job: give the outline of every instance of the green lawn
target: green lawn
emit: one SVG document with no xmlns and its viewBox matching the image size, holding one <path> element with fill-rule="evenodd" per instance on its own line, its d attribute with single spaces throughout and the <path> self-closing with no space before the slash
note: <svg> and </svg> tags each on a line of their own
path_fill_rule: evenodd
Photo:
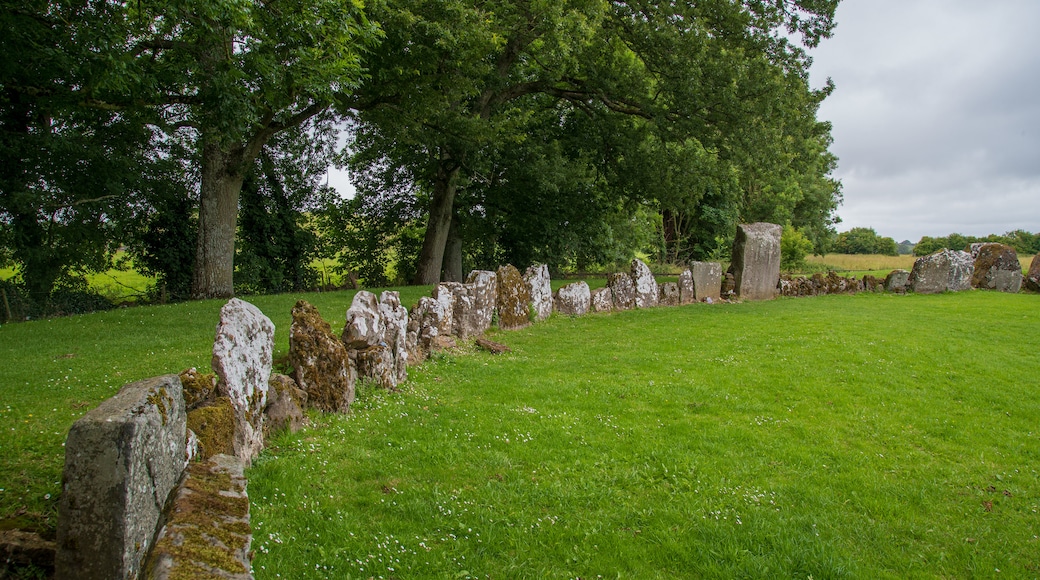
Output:
<svg viewBox="0 0 1040 580">
<path fill-rule="evenodd" d="M 316 427 L 277 438 L 250 471 L 256 576 L 263 578 L 665 577 L 1036 577 L 1040 570 L 1040 408 L 1036 385 L 1040 296 L 975 292 L 927 296 L 857 295 L 675 308 L 554 319 L 524 330 L 492 335 L 514 351 L 498 357 L 471 350 L 436 357 L 411 373 L 399 394 L 364 387 L 351 415 L 316 417 Z M 74 420 L 130 380 L 207 365 L 220 300 L 108 312 L 1 326 L 0 343 L 7 361 L 0 369 L 0 527 L 53 528 L 65 433 Z M 255 297 L 254 302 L 275 320 L 278 355 L 287 350 L 289 310 L 298 296 Z M 339 331 L 352 293 L 304 294 Z M 406 288 L 403 302 L 412 304 L 430 288 Z"/>
</svg>

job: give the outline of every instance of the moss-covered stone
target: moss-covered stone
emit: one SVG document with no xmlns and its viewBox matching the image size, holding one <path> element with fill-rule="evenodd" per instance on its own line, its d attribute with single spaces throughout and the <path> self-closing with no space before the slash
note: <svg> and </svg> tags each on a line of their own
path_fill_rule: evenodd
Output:
<svg viewBox="0 0 1040 580">
<path fill-rule="evenodd" d="M 215 374 L 200 374 L 193 368 L 181 372 L 179 376 L 182 384 L 186 408 L 189 411 L 205 405 L 212 402 L 216 395 L 217 379 Z"/>
<path fill-rule="evenodd" d="M 204 460 L 218 454 L 234 454 L 235 419 L 231 401 L 226 397 L 221 397 L 206 406 L 195 409 L 187 413 L 187 427 L 196 434 L 198 441 L 198 458 Z"/>
</svg>

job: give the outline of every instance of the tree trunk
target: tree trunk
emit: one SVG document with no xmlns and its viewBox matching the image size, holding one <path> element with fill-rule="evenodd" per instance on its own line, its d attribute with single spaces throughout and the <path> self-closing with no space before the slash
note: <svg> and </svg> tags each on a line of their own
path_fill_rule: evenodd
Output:
<svg viewBox="0 0 1040 580">
<path fill-rule="evenodd" d="M 419 285 L 435 284 L 439 282 L 446 244 L 450 227 L 454 200 L 460 168 L 447 154 L 442 154 L 434 186 L 427 228 L 419 258 L 414 284 Z"/>
<path fill-rule="evenodd" d="M 233 296 L 234 291 L 233 282 L 236 228 L 239 196 L 244 178 L 240 152 L 227 152 L 215 141 L 206 141 L 203 146 L 201 169 L 201 192 L 196 257 L 191 294 L 193 299 L 226 298 Z"/>
<path fill-rule="evenodd" d="M 459 282 L 464 282 L 463 274 L 462 253 L 462 239 L 457 211 L 453 211 L 452 218 L 446 243 L 443 261 L 442 278 L 443 281 Z"/>
</svg>

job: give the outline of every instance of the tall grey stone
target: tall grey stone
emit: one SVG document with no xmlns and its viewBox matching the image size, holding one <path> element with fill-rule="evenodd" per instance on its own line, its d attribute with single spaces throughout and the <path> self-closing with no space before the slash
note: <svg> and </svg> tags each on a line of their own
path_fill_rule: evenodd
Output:
<svg viewBox="0 0 1040 580">
<path fill-rule="evenodd" d="M 214 342 L 211 366 L 220 380 L 217 386 L 217 393 L 230 399 L 235 416 L 234 453 L 248 464 L 264 449 L 262 427 L 273 360 L 274 336 L 275 325 L 254 305 L 233 297 L 222 308 Z"/>
<path fill-rule="evenodd" d="M 691 269 L 687 268 L 680 273 L 677 283 L 680 295 L 680 305 L 686 305 L 691 304 L 697 301 L 695 294 L 695 289 L 693 275 Z"/>
<path fill-rule="evenodd" d="M 543 321 L 551 315 L 553 308 L 551 282 L 547 265 L 542 264 L 529 266 L 524 273 L 524 279 L 530 295 L 530 302 L 535 315 L 535 321 Z"/>
<path fill-rule="evenodd" d="M 974 269 L 974 261 L 969 253 L 962 251 L 953 251 L 944 249 L 927 256 L 916 259 L 908 280 L 908 287 L 912 292 L 925 294 L 949 291 L 962 291 L 971 289 L 971 279 Z"/>
<path fill-rule="evenodd" d="M 614 302 L 614 310 L 628 310 L 636 307 L 636 290 L 635 285 L 630 274 L 626 273 L 613 273 L 608 275 L 607 282 L 607 287 L 611 289 Z"/>
<path fill-rule="evenodd" d="M 467 276 L 466 285 L 472 298 L 472 308 L 468 316 L 463 316 L 465 328 L 460 332 L 457 328 L 456 333 L 461 338 L 483 335 L 490 327 L 493 320 L 497 302 L 497 276 L 495 272 L 488 271 L 474 270 Z M 461 318 L 457 315 L 456 321 Z"/>
<path fill-rule="evenodd" d="M 587 282 L 581 281 L 562 286 L 557 292 L 554 302 L 557 311 L 565 315 L 579 316 L 587 314 L 589 310 L 591 298 L 591 294 Z"/>
<path fill-rule="evenodd" d="M 721 264 L 717 262 L 692 262 L 690 270 L 693 282 L 694 294 L 693 300 L 700 303 L 707 300 L 718 301 L 721 296 L 723 274 Z"/>
<path fill-rule="evenodd" d="M 766 300 L 775 298 L 778 287 L 781 254 L 780 245 L 782 229 L 779 225 L 760 222 L 738 225 L 732 253 L 731 270 L 734 276 L 735 290 L 738 297 L 747 300 Z"/>
<path fill-rule="evenodd" d="M 1026 288 L 1035 292 L 1040 292 L 1040 254 L 1037 254 L 1032 260 L 1024 281 Z"/>
<path fill-rule="evenodd" d="M 635 289 L 635 304 L 637 308 L 651 308 L 657 306 L 660 296 L 660 292 L 658 284 L 653 274 L 647 265 L 639 259 L 633 259 L 631 263 L 631 276 Z"/>
<path fill-rule="evenodd" d="M 409 318 L 408 310 L 401 304 L 399 292 L 395 291 L 383 291 L 380 296 L 380 315 L 384 328 L 384 341 L 391 351 L 396 375 L 396 383 L 401 383 L 407 380 L 407 368 L 409 354 L 407 344 L 407 337 Z"/>
<path fill-rule="evenodd" d="M 409 362 L 418 363 L 425 359 L 435 347 L 438 337 L 451 337 L 452 320 L 453 312 L 449 303 L 446 309 L 442 301 L 432 297 L 421 297 L 409 315 L 408 338 Z"/>
<path fill-rule="evenodd" d="M 383 340 L 385 329 L 380 312 L 380 303 L 374 293 L 362 290 L 356 293 L 346 313 L 346 321 L 342 335 L 342 340 L 348 349 L 361 349 L 380 344 Z"/>
<path fill-rule="evenodd" d="M 1019 292 L 1023 283 L 1022 267 L 1014 248 L 1004 244 L 994 243 L 972 244 L 972 253 L 974 257 L 973 272 L 971 283 L 974 288 L 994 290 L 1011 293 Z"/>
<path fill-rule="evenodd" d="M 613 291 L 608 287 L 602 287 L 591 291 L 590 304 L 590 311 L 595 312 L 612 312 L 614 307 Z"/>
<path fill-rule="evenodd" d="M 884 288 L 886 292 L 904 294 L 907 290 L 910 272 L 902 269 L 897 269 L 890 272 L 886 277 L 884 283 Z"/>
<path fill-rule="evenodd" d="M 530 325 L 531 321 L 530 313 L 531 299 L 530 292 L 524 279 L 517 268 L 510 264 L 499 267 L 496 273 L 496 278 L 498 322 L 499 327 L 503 329 L 519 329 Z"/>
<path fill-rule="evenodd" d="M 186 418 L 181 382 L 176 374 L 126 384 L 118 393 L 76 421 L 70 430 L 65 446 L 65 461 L 57 527 L 56 578 L 90 579 L 137 578 L 154 538 L 167 497 L 177 484 L 186 465 Z"/>
</svg>

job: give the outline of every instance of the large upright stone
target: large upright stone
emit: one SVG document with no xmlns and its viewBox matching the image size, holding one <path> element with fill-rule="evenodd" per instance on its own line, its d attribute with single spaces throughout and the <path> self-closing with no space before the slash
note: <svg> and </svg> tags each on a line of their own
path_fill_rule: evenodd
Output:
<svg viewBox="0 0 1040 580">
<path fill-rule="evenodd" d="M 614 308 L 613 291 L 608 287 L 602 287 L 591 291 L 590 306 L 590 311 L 595 312 L 611 312 Z"/>
<path fill-rule="evenodd" d="M 457 309 L 455 320 L 462 321 L 463 329 L 456 329 L 456 334 L 461 338 L 465 338 L 482 335 L 490 328 L 494 315 L 497 299 L 497 279 L 496 272 L 475 270 L 468 275 L 466 283 L 471 299 L 471 308 L 467 311 L 460 314 Z"/>
<path fill-rule="evenodd" d="M 987 243 L 979 245 L 972 244 L 972 253 L 974 257 L 973 273 L 971 283 L 974 288 L 994 290 L 1011 293 L 1016 293 L 1020 291 L 1023 281 L 1022 268 L 1015 249 L 1007 245 L 996 243 Z"/>
<path fill-rule="evenodd" d="M 380 296 L 379 310 L 384 330 L 383 342 L 389 347 L 393 361 L 394 371 L 396 376 L 395 385 L 407 380 L 408 353 L 407 340 L 409 317 L 407 309 L 401 304 L 399 292 L 393 291 L 383 291 Z"/>
<path fill-rule="evenodd" d="M 506 265 L 498 268 L 496 275 L 498 322 L 500 329 L 519 329 L 530 325 L 530 313 L 531 296 L 527 285 L 519 271 L 513 265 Z"/>
<path fill-rule="evenodd" d="M 953 251 L 944 249 L 927 256 L 918 258 L 915 262 L 908 281 L 908 287 L 912 292 L 925 294 L 952 291 L 963 291 L 971 288 L 971 279 L 974 269 L 974 261 L 969 253 L 962 251 Z"/>
<path fill-rule="evenodd" d="M 453 314 L 450 301 L 447 308 L 434 297 L 421 297 L 409 316 L 407 343 L 409 354 L 409 362 L 418 363 L 425 359 L 439 344 L 439 339 L 445 339 L 451 337 L 452 319 Z"/>
<path fill-rule="evenodd" d="M 167 497 L 177 484 L 185 467 L 186 421 L 181 382 L 176 374 L 131 383 L 73 424 L 65 444 L 65 461 L 58 519 L 55 570 L 57 578 L 97 579 L 136 578 L 142 569 L 143 559 L 151 548 Z"/>
<path fill-rule="evenodd" d="M 759 222 L 738 225 L 732 253 L 731 270 L 734 276 L 735 290 L 738 297 L 747 300 L 764 300 L 773 299 L 777 294 L 781 258 L 780 243 L 782 229 L 779 225 Z"/>
<path fill-rule="evenodd" d="M 372 292 L 361 290 L 356 293 L 352 300 L 351 305 L 346 312 L 346 321 L 342 335 L 342 342 L 349 349 L 362 349 L 380 344 L 384 340 L 385 329 L 381 315 L 379 301 Z"/>
<path fill-rule="evenodd" d="M 657 306 L 660 296 L 660 290 L 657 282 L 653 274 L 647 265 L 639 259 L 633 259 L 631 263 L 631 276 L 635 289 L 635 304 L 637 308 L 651 308 Z"/>
<path fill-rule="evenodd" d="M 723 273 L 721 264 L 717 262 L 692 262 L 690 270 L 693 279 L 694 295 L 694 301 L 698 302 L 711 301 L 717 301 L 721 298 Z"/>
<path fill-rule="evenodd" d="M 292 310 L 292 324 L 290 330 L 289 360 L 294 369 L 294 378 L 298 386 L 308 394 L 308 405 L 322 411 L 339 413 L 346 412 L 355 397 L 356 369 L 351 365 L 345 345 L 332 331 L 330 326 L 321 316 L 318 309 L 301 299 Z"/>
<path fill-rule="evenodd" d="M 631 276 L 627 273 L 613 273 L 608 275 L 607 282 L 607 286 L 612 292 L 615 310 L 628 310 L 636 307 L 636 288 Z"/>
<path fill-rule="evenodd" d="M 1037 254 L 1032 260 L 1024 282 L 1027 289 L 1036 292 L 1040 292 L 1040 254 Z"/>
<path fill-rule="evenodd" d="M 897 269 L 890 272 L 886 277 L 884 283 L 884 288 L 886 292 L 904 294 L 907 290 L 909 280 L 910 272 L 901 269 Z"/>
<path fill-rule="evenodd" d="M 297 432 L 306 422 L 305 410 L 307 401 L 307 393 L 298 387 L 295 381 L 290 376 L 272 373 L 268 395 L 268 404 L 265 410 L 266 416 L 264 426 L 266 435 L 286 430 L 293 433 Z"/>
<path fill-rule="evenodd" d="M 222 307 L 213 348 L 212 367 L 219 380 L 217 387 L 218 394 L 228 397 L 232 404 L 236 423 L 233 444 L 235 454 L 249 465 L 263 448 L 263 412 L 266 406 L 268 385 L 272 369 L 275 327 L 271 320 L 252 304 L 233 297 Z"/>
<path fill-rule="evenodd" d="M 589 310 L 591 298 L 591 293 L 588 285 L 585 281 L 580 281 L 563 286 L 557 292 L 554 302 L 557 311 L 564 315 L 579 316 L 587 314 Z"/>
<path fill-rule="evenodd" d="M 695 289 L 693 275 L 691 269 L 684 269 L 680 274 L 677 283 L 679 289 L 680 299 L 680 305 L 686 305 L 697 302 L 695 295 Z"/>
<path fill-rule="evenodd" d="M 534 312 L 536 321 L 541 321 L 546 319 L 552 314 L 553 306 L 551 283 L 547 264 L 529 266 L 524 274 L 524 280 L 529 290 L 531 307 Z"/>
</svg>

